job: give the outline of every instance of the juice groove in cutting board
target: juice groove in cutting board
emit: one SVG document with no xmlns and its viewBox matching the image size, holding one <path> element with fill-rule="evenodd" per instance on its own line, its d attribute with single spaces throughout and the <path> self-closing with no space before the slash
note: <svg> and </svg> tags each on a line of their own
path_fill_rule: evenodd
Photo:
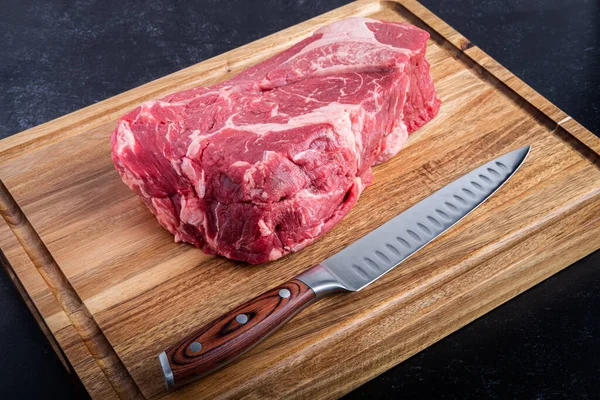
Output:
<svg viewBox="0 0 600 400">
<path fill-rule="evenodd" d="M 139 387 L 146 397 L 188 398 L 238 398 L 243 396 L 265 398 L 338 397 L 600 247 L 600 140 L 415 1 L 356 2 L 336 10 L 0 142 L 0 174 Z M 122 182 L 111 163 L 108 139 L 118 117 L 143 101 L 199 85 L 209 85 L 230 78 L 245 68 L 284 49 L 329 22 L 354 15 L 413 23 L 432 33 L 427 55 L 442 104 L 439 116 L 411 136 L 405 148 L 395 158 L 374 168 L 374 183 L 366 189 L 350 214 L 322 239 L 298 253 L 262 266 L 251 266 L 207 255 L 188 245 L 176 244 Z M 336 252 L 482 162 L 531 143 L 532 152 L 520 171 L 491 199 L 423 251 L 362 292 L 328 298 L 309 307 L 235 363 L 171 393 L 166 393 L 156 355 L 224 312 L 285 281 Z M 6 226 L 0 226 L 0 244 L 14 272 L 93 398 L 109 398 L 111 389 L 49 291 Z"/>
</svg>

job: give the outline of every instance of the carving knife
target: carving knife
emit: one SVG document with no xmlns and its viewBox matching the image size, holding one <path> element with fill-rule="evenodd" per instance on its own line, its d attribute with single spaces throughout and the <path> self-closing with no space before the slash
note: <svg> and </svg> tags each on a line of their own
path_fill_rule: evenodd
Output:
<svg viewBox="0 0 600 400">
<path fill-rule="evenodd" d="M 529 153 L 531 146 L 526 146 L 499 157 L 477 168 L 439 190 L 329 258 L 288 281 L 237 307 L 189 335 L 160 354 L 158 358 L 168 389 L 182 385 L 216 370 L 230 362 L 254 346 L 315 300 L 340 292 L 354 292 L 364 288 L 388 272 L 450 228 L 485 201 L 505 183 L 519 168 Z"/>
</svg>

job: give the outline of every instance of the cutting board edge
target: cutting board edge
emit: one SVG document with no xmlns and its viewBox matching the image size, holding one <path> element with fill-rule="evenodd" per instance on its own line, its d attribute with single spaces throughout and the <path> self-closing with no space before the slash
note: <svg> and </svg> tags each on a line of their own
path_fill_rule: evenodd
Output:
<svg viewBox="0 0 600 400">
<path fill-rule="evenodd" d="M 78 379 L 89 393 L 93 391 L 84 379 L 81 379 L 69 356 L 62 348 L 59 339 L 56 335 L 59 332 L 53 332 L 48 325 L 46 321 L 36 304 L 27 291 L 11 263 L 0 249 L 0 265 L 5 271 L 31 314 L 46 337 L 52 349 L 57 356 L 61 364 L 72 379 Z M 104 387 L 104 391 L 108 393 L 109 398 L 117 398 L 117 394 L 106 379 Z M 80 345 L 84 348 L 89 360 L 95 361 L 81 339 Z M 75 329 L 70 323 L 67 328 Z M 102 373 L 98 366 L 98 373 Z"/>
<path fill-rule="evenodd" d="M 72 374 L 74 370 L 70 361 L 63 351 L 50 328 L 48 326 L 44 318 L 33 300 L 29 295 L 15 271 L 3 252 L 0 248 L 0 265 L 5 271 L 28 309 L 40 327 L 40 329 L 48 339 L 50 345 L 56 354 L 66 371 L 70 374 Z"/>
<path fill-rule="evenodd" d="M 453 29 L 419 3 L 413 0 L 400 0 L 396 2 L 381 2 L 390 7 L 402 7 L 421 21 L 455 49 L 458 57 L 466 57 L 486 71 L 547 118 L 556 124 L 555 129 L 562 130 L 571 137 L 596 154 L 600 154 L 600 139 L 553 104 L 515 76 Z M 123 98 L 127 95 L 132 96 L 134 91 L 142 91 L 144 85 L 124 93 L 42 125 L 12 136 L 13 140 L 4 139 L 0 141 L 0 155 L 8 154 L 12 159 L 31 149 L 36 150 L 48 143 L 55 143 L 51 141 L 42 141 L 40 147 L 29 147 L 28 144 L 51 135 L 51 126 L 64 118 L 75 116 L 80 119 L 86 116 L 90 120 L 94 120 L 91 114 L 101 109 L 104 103 Z M 309 20 L 267 37 L 274 37 L 282 32 L 292 31 L 300 26 L 310 26 L 313 20 Z M 373 4 L 378 2 L 366 2 L 352 3 L 341 8 L 347 10 L 356 5 L 358 10 L 366 4 Z M 127 107 L 140 99 L 138 98 L 119 107 Z M 147 84 L 148 85 L 177 74 L 176 73 Z M 322 18 L 339 10 L 338 9 L 316 18 Z M 214 58 L 224 57 L 232 52 L 229 52 Z M 250 44 L 257 43 L 266 40 L 264 38 Z M 549 276 L 567 266 L 566 265 L 553 272 Z M 581 152 L 581 146 L 574 150 Z M 110 116 L 120 112 L 115 110 Z M 206 63 L 215 59 L 211 59 L 199 64 Z M 59 137 L 59 141 L 67 137 Z M 247 47 L 243 46 L 234 51 Z M 86 110 L 85 114 L 78 114 Z M 101 123 L 105 118 L 100 118 Z M 599 243 L 596 248 L 600 247 Z"/>
<path fill-rule="evenodd" d="M 429 32 L 434 40 L 454 52 L 456 58 L 461 58 L 471 64 L 478 66 L 497 82 L 505 86 L 505 90 L 508 90 L 527 103 L 532 110 L 536 110 L 555 124 L 554 129 L 562 129 L 586 147 L 600 156 L 600 138 L 595 135 L 565 112 L 511 72 L 505 67 L 436 15 L 416 0 L 383 0 L 382 4 L 395 9 L 409 18 L 413 17 L 411 22 Z"/>
</svg>

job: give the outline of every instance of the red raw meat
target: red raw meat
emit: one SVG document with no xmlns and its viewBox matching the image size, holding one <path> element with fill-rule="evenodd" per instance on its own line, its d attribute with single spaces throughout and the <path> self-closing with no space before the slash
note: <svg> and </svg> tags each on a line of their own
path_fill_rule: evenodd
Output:
<svg viewBox="0 0 600 400">
<path fill-rule="evenodd" d="M 254 263 L 269 261 L 306 246 L 321 236 L 346 215 L 372 177 L 371 166 L 386 161 L 400 150 L 409 134 L 433 118 L 439 110 L 440 102 L 436 94 L 425 55 L 428 33 L 411 25 L 378 21 L 364 18 L 349 18 L 321 28 L 310 37 L 274 57 L 244 71 L 235 78 L 212 87 L 199 87 L 170 95 L 161 100 L 146 102 L 120 119 L 111 139 L 113 161 L 123 180 L 146 204 L 165 228 L 175 235 L 176 240 L 190 243 L 209 253 Z"/>
</svg>

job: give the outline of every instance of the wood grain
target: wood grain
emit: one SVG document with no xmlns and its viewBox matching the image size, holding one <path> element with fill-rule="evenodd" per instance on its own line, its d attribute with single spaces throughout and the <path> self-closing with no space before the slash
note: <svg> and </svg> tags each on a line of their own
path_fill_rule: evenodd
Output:
<svg viewBox="0 0 600 400">
<path fill-rule="evenodd" d="M 0 266 L 4 269 L 5 273 L 9 276 L 26 305 L 48 340 L 48 342 L 56 354 L 65 369 L 70 375 L 75 373 L 69 360 L 64 353 L 64 352 L 56 340 L 52 332 L 48 327 L 45 320 L 29 296 L 29 295 L 14 272 L 9 262 L 2 251 L 0 249 Z"/>
<path fill-rule="evenodd" d="M 127 370 L 95 321 L 43 242 L 22 211 L 2 181 L 0 179 L 0 213 L 24 249 L 68 317 L 71 323 L 85 344 L 117 394 L 122 399 L 138 399 L 144 397 Z"/>
<path fill-rule="evenodd" d="M 47 124 L 0 142 L 0 174 L 54 256 L 65 275 L 146 397 L 189 398 L 336 398 L 600 247 L 600 140 L 414 0 L 395 2 L 357 2 Z M 108 139 L 117 117 L 142 101 L 201 84 L 208 85 L 231 77 L 241 70 L 293 44 L 322 25 L 352 15 L 415 23 L 431 33 L 427 56 L 442 104 L 439 116 L 414 134 L 399 155 L 374 169 L 374 183 L 367 188 L 350 214 L 322 239 L 302 251 L 262 266 L 252 266 L 206 255 L 189 245 L 175 244 L 138 199 L 123 185 L 112 165 Z M 305 310 L 234 363 L 169 394 L 165 390 L 156 354 L 228 310 L 321 261 L 479 164 L 530 143 L 531 155 L 516 175 L 493 197 L 447 233 L 366 290 L 325 299 Z M 47 286 L 7 227 L 0 225 L 0 244 L 15 273 L 91 395 L 96 398 L 110 397 L 112 389 Z"/>
<path fill-rule="evenodd" d="M 296 279 L 292 279 L 235 308 L 212 321 L 166 350 L 166 354 L 173 374 L 174 386 L 180 386 L 222 367 L 247 351 L 271 334 L 284 323 L 316 299 L 315 293 L 304 283 Z M 200 344 L 196 351 L 191 347 L 193 343 Z M 280 295 L 281 291 L 287 291 L 284 296 Z M 238 322 L 238 316 L 244 318 Z"/>
</svg>

